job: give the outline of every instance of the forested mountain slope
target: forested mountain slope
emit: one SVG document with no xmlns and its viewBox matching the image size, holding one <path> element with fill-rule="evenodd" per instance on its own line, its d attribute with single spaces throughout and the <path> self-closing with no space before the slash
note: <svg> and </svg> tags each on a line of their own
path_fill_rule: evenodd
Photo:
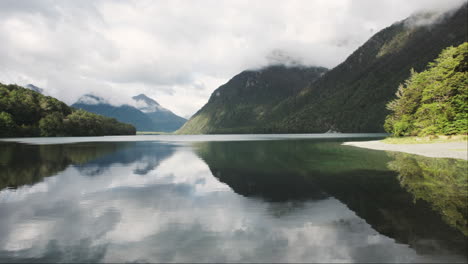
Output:
<svg viewBox="0 0 468 264">
<path fill-rule="evenodd" d="M 154 126 L 157 130 L 156 131 L 172 132 L 178 129 L 188 120 L 175 114 L 171 111 L 163 107 L 156 101 L 143 94 L 138 95 L 131 98 L 136 101 L 138 109 L 144 113 L 151 119 Z"/>
<path fill-rule="evenodd" d="M 75 109 L 68 106 L 64 103 L 52 97 L 43 95 L 38 92 L 15 85 L 6 85 L 0 84 L 0 137 L 15 137 L 58 136 L 91 136 L 114 135 L 135 135 L 135 129 L 132 125 L 121 123 L 114 119 Z"/>
<path fill-rule="evenodd" d="M 278 65 L 258 70 L 245 71 L 233 77 L 230 81 L 216 89 L 211 96 L 207 104 L 196 113 L 178 132 L 184 134 L 217 133 L 266 133 L 271 131 L 265 130 L 271 120 L 268 117 L 273 109 L 280 102 L 286 98 L 295 94 L 325 73 L 328 69 L 321 67 L 289 67 Z"/>
<path fill-rule="evenodd" d="M 272 130 L 276 132 L 324 132 L 331 128 L 335 129 L 341 132 L 383 132 L 384 121 L 389 112 L 386 108 L 386 104 L 395 97 L 395 93 L 401 83 L 409 77 L 411 69 L 422 72 L 428 63 L 434 60 L 442 50 L 450 46 L 457 46 L 467 40 L 467 4 L 455 12 L 444 15 L 431 24 L 420 25 L 421 18 L 428 15 L 414 16 L 393 25 L 379 32 L 357 50 L 344 62 L 329 72 L 299 95 L 286 99 L 272 114 L 272 118 L 279 118 L 272 126 Z"/>
<path fill-rule="evenodd" d="M 289 68 L 278 66 L 261 71 L 246 71 L 236 76 L 227 83 L 215 90 L 207 104 L 194 115 L 178 132 L 186 134 L 219 133 L 321 133 L 331 130 L 342 132 L 383 132 L 384 119 L 389 113 L 385 105 L 395 98 L 395 93 L 400 83 L 409 77 L 411 69 L 422 71 L 429 62 L 433 61 L 444 48 L 459 45 L 467 40 L 467 3 L 460 8 L 442 15 L 424 13 L 415 15 L 382 30 L 376 34 L 338 66 L 327 72 L 322 68 Z"/>
</svg>

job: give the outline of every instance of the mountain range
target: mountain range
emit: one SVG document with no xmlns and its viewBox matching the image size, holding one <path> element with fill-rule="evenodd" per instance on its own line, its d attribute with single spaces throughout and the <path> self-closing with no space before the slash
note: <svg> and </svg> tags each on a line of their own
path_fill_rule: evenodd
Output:
<svg viewBox="0 0 468 264">
<path fill-rule="evenodd" d="M 467 41 L 467 4 L 465 3 L 461 8 L 444 14 L 424 13 L 415 14 L 378 32 L 354 52 L 342 63 L 330 70 L 320 67 L 283 66 L 275 65 L 261 69 L 242 72 L 214 91 L 209 100 L 177 133 L 182 134 L 247 133 L 321 133 L 332 130 L 342 132 L 383 132 L 384 119 L 389 113 L 385 105 L 394 98 L 399 85 L 408 78 L 412 69 L 418 72 L 424 70 L 427 64 L 435 59 L 444 48 L 451 46 L 457 46 Z"/>
<path fill-rule="evenodd" d="M 72 107 L 83 109 L 90 112 L 110 117 L 116 118 L 118 121 L 128 123 L 134 125 L 138 131 L 148 131 L 171 132 L 180 128 L 187 120 L 175 114 L 169 110 L 163 107 L 156 101 L 143 94 L 132 97 L 133 102 L 135 106 L 126 104 L 118 106 L 113 105 L 103 98 L 92 94 L 87 94 L 82 96 L 79 100 L 72 105 Z"/>
</svg>

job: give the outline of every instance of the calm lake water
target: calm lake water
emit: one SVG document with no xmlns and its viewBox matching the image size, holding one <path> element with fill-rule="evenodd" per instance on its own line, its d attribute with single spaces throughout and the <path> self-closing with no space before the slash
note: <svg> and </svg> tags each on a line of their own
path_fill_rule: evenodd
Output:
<svg viewBox="0 0 468 264">
<path fill-rule="evenodd" d="M 343 141 L 366 140 L 383 135 L 355 135 L 138 136 L 83 138 L 48 138 L 22 139 L 0 142 L 0 262 L 467 262 L 467 162 L 462 160 L 429 158 L 401 153 L 369 150 L 340 145 Z"/>
</svg>

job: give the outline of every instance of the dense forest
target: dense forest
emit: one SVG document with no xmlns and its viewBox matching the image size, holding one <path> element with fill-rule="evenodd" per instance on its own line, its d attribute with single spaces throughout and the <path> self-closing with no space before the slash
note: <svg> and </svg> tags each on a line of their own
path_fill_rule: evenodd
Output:
<svg viewBox="0 0 468 264">
<path fill-rule="evenodd" d="M 319 78 L 329 70 L 322 67 L 304 67 L 298 66 L 292 67 L 288 67 L 281 65 L 274 65 L 258 70 L 254 70 L 244 71 L 237 75 L 214 91 L 206 105 L 196 113 L 190 121 L 186 123 L 178 132 L 183 134 L 200 133 L 265 133 L 270 131 L 260 129 L 269 126 L 271 120 L 264 118 L 283 100 L 297 93 L 311 82 Z"/>
<path fill-rule="evenodd" d="M 115 135 L 134 135 L 136 132 L 135 128 L 131 125 L 119 122 L 115 119 L 102 116 L 69 107 L 64 103 L 52 97 L 43 95 L 37 92 L 15 85 L 8 85 L 0 84 L 0 137 L 29 137 L 44 136 L 48 137 L 57 136 L 92 136 Z"/>
<path fill-rule="evenodd" d="M 419 73 L 412 70 L 410 78 L 404 84 L 400 86 L 397 92 L 397 99 L 390 102 L 387 106 L 392 112 L 387 118 L 385 124 L 385 129 L 389 132 L 397 136 L 422 136 L 440 134 L 466 134 L 468 131 L 468 42 L 466 42 L 457 47 L 450 47 L 444 50 L 436 60 L 428 65 L 428 69 Z"/>
<path fill-rule="evenodd" d="M 273 77 L 258 84 L 252 82 L 247 78 L 234 78 L 226 84 L 215 90 L 208 103 L 187 122 L 178 132 L 182 134 L 247 133 L 322 133 L 331 130 L 347 133 L 370 132 L 384 132 L 385 117 L 391 112 L 386 107 L 387 103 L 395 98 L 395 93 L 399 85 L 409 78 L 411 69 L 423 72 L 428 63 L 436 59 L 442 50 L 451 46 L 457 46 L 467 41 L 467 22 L 468 4 L 465 4 L 457 10 L 440 16 L 429 13 L 417 14 L 390 26 L 378 32 L 354 52 L 342 63 L 317 78 L 311 78 L 300 87 L 296 87 L 281 100 L 270 100 L 275 105 L 267 108 L 251 106 L 247 104 L 252 96 L 261 92 L 264 100 L 273 97 L 277 90 L 291 90 L 287 79 L 281 87 L 264 87 Z M 419 22 L 429 18 L 436 22 L 429 24 Z M 231 85 L 234 80 L 237 85 Z"/>
</svg>

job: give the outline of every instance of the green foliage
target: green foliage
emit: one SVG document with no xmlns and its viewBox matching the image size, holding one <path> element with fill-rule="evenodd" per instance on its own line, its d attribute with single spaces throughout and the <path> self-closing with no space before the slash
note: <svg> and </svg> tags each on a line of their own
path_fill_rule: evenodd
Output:
<svg viewBox="0 0 468 264">
<path fill-rule="evenodd" d="M 419 144 L 436 143 L 459 142 L 466 142 L 468 139 L 468 135 L 447 135 L 449 136 L 441 135 L 436 135 L 438 136 L 415 137 L 407 136 L 409 137 L 388 137 L 381 141 L 390 144 Z"/>
<path fill-rule="evenodd" d="M 49 114 L 40 120 L 39 123 L 40 135 L 43 136 L 47 137 L 54 136 L 58 136 L 62 135 L 63 132 L 64 134 L 63 114 L 56 112 L 52 112 L 54 113 Z"/>
<path fill-rule="evenodd" d="M 405 45 L 407 40 L 408 40 L 410 35 L 412 34 L 413 30 L 405 30 L 407 31 L 402 31 L 398 33 L 389 41 L 382 46 L 376 56 L 376 57 L 380 57 L 385 55 L 390 54 L 400 49 Z"/>
<path fill-rule="evenodd" d="M 0 137 L 50 136 L 91 136 L 114 135 L 135 135 L 135 128 L 129 124 L 120 123 L 114 119 L 71 108 L 64 103 L 56 99 L 16 85 L 6 85 L 0 84 Z"/>
<path fill-rule="evenodd" d="M 297 93 L 309 83 L 317 79 L 328 70 L 322 67 L 288 67 L 276 65 L 259 70 L 253 71 L 245 71 L 235 76 L 227 83 L 221 86 L 213 92 L 207 104 L 186 123 L 177 133 L 186 134 L 193 134 L 208 133 L 212 134 L 241 133 L 271 133 L 270 125 L 272 120 L 269 114 L 284 99 Z"/>
<path fill-rule="evenodd" d="M 0 136 L 7 136 L 15 132 L 17 129 L 16 125 L 12 117 L 9 113 L 4 112 L 0 112 Z"/>
<path fill-rule="evenodd" d="M 72 114 L 68 115 L 64 121 L 65 126 L 65 130 L 69 135 L 74 136 L 89 136 L 114 135 L 118 135 L 135 134 L 136 132 L 135 128 L 131 125 L 119 122 L 115 119 L 102 116 L 98 115 L 85 111 L 81 109 L 76 109 L 78 110 L 74 110 Z"/>
<path fill-rule="evenodd" d="M 401 185 L 413 194 L 415 200 L 421 199 L 431 204 L 434 210 L 438 212 L 448 224 L 458 229 L 466 236 L 468 236 L 468 210 L 467 206 L 468 188 L 468 180 L 467 165 L 466 161 L 453 159 L 436 159 L 413 155 L 400 153 L 388 153 L 396 159 L 389 163 L 389 168 L 399 173 L 399 178 Z"/>
<path fill-rule="evenodd" d="M 309 76 L 299 79 L 285 69 L 263 76 L 240 74 L 214 92 L 207 104 L 194 115 L 178 132 L 183 134 L 248 133 L 323 133 L 331 129 L 345 133 L 367 132 L 384 132 L 384 121 L 390 111 L 385 107 L 387 103 L 395 98 L 395 89 L 409 77 L 410 70 L 423 71 L 428 63 L 436 58 L 444 48 L 459 45 L 466 41 L 467 24 L 466 19 L 468 9 L 466 3 L 458 10 L 446 16 L 444 20 L 429 26 L 417 26 L 409 21 L 402 21 L 382 30 L 376 34 L 338 66 L 317 76 Z M 455 127 L 451 131 L 462 125 L 463 121 L 454 121 Z M 459 108 L 463 103 L 463 97 L 458 98 Z M 403 123 L 398 125 L 402 130 L 407 124 Z M 247 82 L 247 78 L 259 82 Z M 464 120 L 459 115 L 456 120 Z M 393 124 L 389 122 L 385 127 Z"/>
<path fill-rule="evenodd" d="M 453 134 L 467 134 L 468 128 L 468 41 L 457 47 L 450 47 L 444 50 L 435 61 L 429 64 L 427 70 L 420 73 L 412 71 L 410 77 L 405 83 L 405 85 L 400 86 L 396 94 L 397 98 L 386 105 L 392 113 L 386 118 L 385 129 L 389 132 L 397 136 L 406 136 L 415 135 L 422 136 L 440 134 L 452 135 Z"/>
<path fill-rule="evenodd" d="M 340 145 L 343 142 L 331 140 L 299 140 L 224 142 L 201 142 L 194 145 L 197 153 L 208 166 L 215 177 L 243 196 L 251 196 L 274 200 L 300 199 L 305 197 L 309 199 L 321 199 L 320 194 L 325 193 L 339 200 L 380 233 L 395 239 L 397 242 L 410 244 L 415 250 L 427 248 L 419 241 L 446 241 L 451 250 L 456 249 L 466 253 L 466 231 L 467 167 L 467 162 L 450 159 L 440 159 L 426 158 L 408 154 L 370 150 Z"/>
<path fill-rule="evenodd" d="M 46 177 L 55 175 L 59 172 L 65 170 L 70 164 L 81 165 L 127 147 L 128 143 L 97 144 L 93 145 L 83 143 L 71 144 L 35 145 L 0 142 L 0 190 L 7 188 L 16 188 L 26 184 L 33 184 L 43 180 Z"/>
</svg>

